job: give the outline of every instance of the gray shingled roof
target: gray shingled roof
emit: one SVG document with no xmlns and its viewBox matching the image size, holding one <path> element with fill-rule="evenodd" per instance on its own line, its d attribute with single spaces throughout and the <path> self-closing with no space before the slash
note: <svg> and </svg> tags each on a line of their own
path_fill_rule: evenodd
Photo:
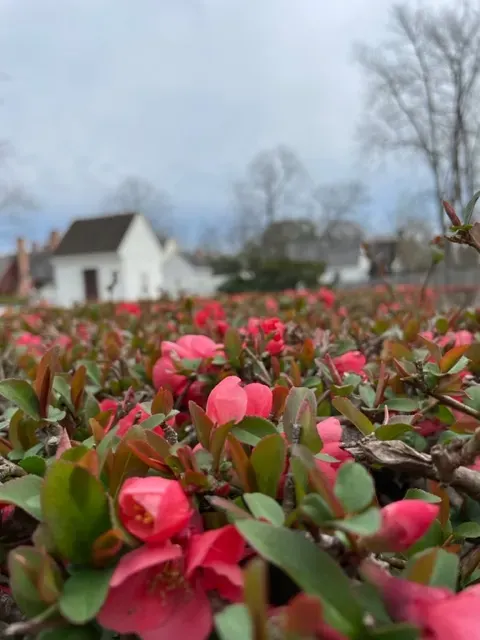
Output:
<svg viewBox="0 0 480 640">
<path fill-rule="evenodd" d="M 92 218 L 79 219 L 73 222 L 62 239 L 54 254 L 57 256 L 64 256 L 81 254 L 100 253 L 109 253 L 116 252 L 122 241 L 136 214 L 134 213 L 119 214 Z"/>
</svg>

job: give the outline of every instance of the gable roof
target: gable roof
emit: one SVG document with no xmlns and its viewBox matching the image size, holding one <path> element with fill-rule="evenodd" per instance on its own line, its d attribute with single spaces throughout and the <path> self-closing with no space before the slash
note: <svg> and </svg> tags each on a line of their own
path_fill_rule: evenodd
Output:
<svg viewBox="0 0 480 640">
<path fill-rule="evenodd" d="M 92 218 L 87 218 L 76 220 L 71 224 L 54 253 L 55 256 L 62 256 L 97 253 L 112 253 L 117 251 L 123 239 L 133 220 L 137 214 L 133 213 L 125 213 Z"/>
</svg>

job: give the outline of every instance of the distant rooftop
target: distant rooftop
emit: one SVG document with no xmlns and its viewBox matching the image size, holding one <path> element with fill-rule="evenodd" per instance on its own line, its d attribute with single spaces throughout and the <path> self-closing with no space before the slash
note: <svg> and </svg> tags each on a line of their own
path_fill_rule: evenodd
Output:
<svg viewBox="0 0 480 640">
<path fill-rule="evenodd" d="M 117 251 L 130 225 L 135 217 L 136 213 L 125 213 L 91 218 L 78 219 L 72 223 L 63 237 L 54 254 L 58 256 L 63 256 L 90 253 L 111 253 Z"/>
</svg>

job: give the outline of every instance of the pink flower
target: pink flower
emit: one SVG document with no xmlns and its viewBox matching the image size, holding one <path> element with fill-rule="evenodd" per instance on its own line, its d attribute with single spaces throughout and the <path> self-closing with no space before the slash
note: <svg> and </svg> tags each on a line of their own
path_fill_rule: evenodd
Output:
<svg viewBox="0 0 480 640">
<path fill-rule="evenodd" d="M 317 423 L 317 431 L 323 443 L 321 453 L 328 455 L 336 459 L 338 462 L 330 462 L 318 459 L 315 460 L 316 465 L 319 469 L 326 477 L 333 487 L 335 482 L 337 473 L 341 465 L 353 459 L 350 453 L 341 448 L 342 434 L 342 428 L 338 418 L 332 417 Z"/>
<path fill-rule="evenodd" d="M 116 316 L 125 314 L 130 315 L 137 317 L 141 317 L 141 307 L 136 303 L 123 302 L 116 305 Z"/>
<path fill-rule="evenodd" d="M 364 576 L 381 590 L 388 612 L 395 621 L 402 621 L 414 624 L 421 630 L 421 640 L 480 640 L 480 585 L 472 586 L 457 594 L 453 593 L 447 589 L 426 586 L 391 576 L 377 565 L 368 560 L 362 564 L 361 571 Z"/>
<path fill-rule="evenodd" d="M 242 388 L 240 378 L 236 376 L 229 376 L 216 385 L 207 399 L 206 412 L 209 418 L 217 425 L 222 425 L 231 421 L 238 422 L 248 415 L 254 415 L 264 417 L 269 417 L 272 408 L 273 396 L 271 389 L 265 385 L 258 383 L 252 383 Z"/>
<path fill-rule="evenodd" d="M 175 394 L 180 394 L 187 384 L 187 380 L 185 376 L 178 374 L 172 356 L 173 353 L 179 359 L 202 359 L 213 358 L 223 346 L 216 343 L 208 337 L 200 335 L 184 335 L 176 342 L 163 341 L 161 347 L 161 357 L 157 360 L 153 370 L 153 382 L 156 389 L 163 387 L 170 388 Z"/>
<path fill-rule="evenodd" d="M 141 478 L 130 478 L 125 481 L 120 491 L 119 498 L 119 515 L 122 522 L 128 531 L 141 540 L 148 543 L 160 543 L 168 540 L 187 526 L 192 514 L 191 506 L 179 482 L 156 476 Z"/>
<path fill-rule="evenodd" d="M 333 358 L 333 363 L 342 377 L 346 373 L 362 374 L 366 363 L 366 358 L 360 351 L 351 351 L 339 356 Z"/>
<path fill-rule="evenodd" d="M 210 325 L 216 326 L 214 325 L 225 320 L 225 312 L 222 306 L 219 302 L 213 301 L 206 304 L 194 314 L 194 325 L 202 329 Z"/>
<path fill-rule="evenodd" d="M 42 338 L 29 332 L 23 332 L 15 341 L 16 346 L 37 347 L 42 347 Z"/>
<path fill-rule="evenodd" d="M 248 400 L 246 392 L 240 385 L 241 381 L 239 377 L 235 376 L 229 376 L 216 385 L 207 399 L 206 412 L 209 418 L 217 425 L 222 425 L 231 421 L 238 422 L 243 419 L 246 414 Z"/>
<path fill-rule="evenodd" d="M 99 624 L 122 634 L 135 633 L 143 640 L 170 640 L 174 638 L 193 640 L 206 640 L 211 632 L 213 620 L 211 608 L 207 595 L 208 591 L 216 591 L 223 598 L 229 601 L 241 600 L 243 588 L 243 576 L 238 564 L 244 553 L 244 541 L 232 525 L 191 537 L 185 549 L 178 544 L 167 543 L 158 547 L 141 547 L 123 556 L 113 574 L 107 599 L 97 617 Z"/>
<path fill-rule="evenodd" d="M 407 549 L 425 534 L 439 514 L 439 506 L 422 501 L 405 499 L 390 504 L 382 508 L 381 513 L 382 522 L 380 530 L 371 536 L 365 537 L 364 541 L 368 548 L 376 552 L 401 552 Z"/>
<path fill-rule="evenodd" d="M 118 421 L 118 428 L 117 435 L 122 437 L 128 432 L 130 428 L 136 424 L 140 424 L 151 417 L 143 408 L 140 404 L 137 404 L 130 412 Z M 115 400 L 109 399 L 105 399 L 100 404 L 101 412 L 112 411 L 112 415 L 105 429 L 106 434 L 111 429 L 113 425 L 118 404 Z M 164 435 L 164 431 L 160 425 L 151 430 L 163 437 Z"/>
<path fill-rule="evenodd" d="M 318 293 L 318 299 L 324 303 L 327 308 L 331 308 L 332 307 L 334 303 L 336 298 L 334 293 L 329 289 L 324 288 L 320 288 L 319 292 Z"/>
<path fill-rule="evenodd" d="M 272 410 L 273 397 L 272 390 L 266 385 L 259 383 L 250 383 L 244 387 L 244 390 L 247 395 L 247 402 L 246 415 L 263 417 L 264 418 L 268 418 Z"/>
<path fill-rule="evenodd" d="M 285 345 L 283 338 L 279 334 L 275 334 L 275 335 L 272 339 L 268 341 L 266 347 L 266 351 L 272 356 L 280 355 L 284 351 Z"/>
</svg>

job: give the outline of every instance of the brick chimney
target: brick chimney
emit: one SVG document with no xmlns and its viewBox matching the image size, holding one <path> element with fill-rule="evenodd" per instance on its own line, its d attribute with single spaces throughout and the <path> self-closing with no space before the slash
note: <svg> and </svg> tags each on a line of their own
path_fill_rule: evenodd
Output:
<svg viewBox="0 0 480 640">
<path fill-rule="evenodd" d="M 58 246 L 61 240 L 61 236 L 59 231 L 55 230 L 51 231 L 47 245 L 47 249 L 53 252 Z"/>
<path fill-rule="evenodd" d="M 30 264 L 29 256 L 27 252 L 24 238 L 17 238 L 17 253 L 16 257 L 17 265 L 17 295 L 22 297 L 26 296 L 30 293 L 31 287 Z"/>
</svg>

